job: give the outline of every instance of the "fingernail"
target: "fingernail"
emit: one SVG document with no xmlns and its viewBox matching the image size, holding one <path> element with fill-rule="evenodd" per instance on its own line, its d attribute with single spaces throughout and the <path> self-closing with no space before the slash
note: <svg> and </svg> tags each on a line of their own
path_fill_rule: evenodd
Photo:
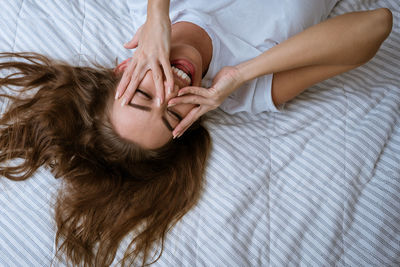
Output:
<svg viewBox="0 0 400 267">
<path fill-rule="evenodd" d="M 121 103 L 121 107 L 123 107 L 126 103 L 126 99 L 124 98 Z"/>
<path fill-rule="evenodd" d="M 169 102 L 168 107 L 172 107 L 176 105 L 176 103 L 170 103 Z"/>
<path fill-rule="evenodd" d="M 115 97 L 116 101 L 119 97 L 119 92 L 117 90 Z"/>
<path fill-rule="evenodd" d="M 172 87 L 170 86 L 168 86 L 168 94 L 171 94 L 172 92 Z"/>
<path fill-rule="evenodd" d="M 182 92 L 178 92 L 178 96 L 181 96 L 185 93 Z"/>
<path fill-rule="evenodd" d="M 161 106 L 161 99 L 159 98 L 158 97 L 156 101 L 157 105 L 157 106 Z"/>
</svg>

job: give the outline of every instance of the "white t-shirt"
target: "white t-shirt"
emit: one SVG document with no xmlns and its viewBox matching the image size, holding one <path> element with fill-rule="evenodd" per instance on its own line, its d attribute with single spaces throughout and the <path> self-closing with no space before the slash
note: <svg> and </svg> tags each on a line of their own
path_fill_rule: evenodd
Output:
<svg viewBox="0 0 400 267">
<path fill-rule="evenodd" d="M 241 1 L 227 0 L 212 1 L 208 0 L 197 1 L 179 0 L 171 0 L 170 11 L 171 22 L 187 21 L 202 27 L 209 35 L 212 41 L 213 49 L 212 59 L 207 73 L 203 79 L 203 87 L 210 87 L 213 79 L 220 69 L 225 66 L 232 66 L 256 57 L 270 48 L 309 27 L 326 19 L 331 10 L 338 0 L 252 0 Z M 243 111 L 254 113 L 258 113 L 266 111 L 279 111 L 275 106 L 272 100 L 271 90 L 273 74 L 268 74 L 246 83 L 234 92 L 221 104 L 220 108 L 230 114 Z M 139 1 L 135 3 L 138 17 L 138 27 L 145 22 L 147 1 Z"/>
</svg>

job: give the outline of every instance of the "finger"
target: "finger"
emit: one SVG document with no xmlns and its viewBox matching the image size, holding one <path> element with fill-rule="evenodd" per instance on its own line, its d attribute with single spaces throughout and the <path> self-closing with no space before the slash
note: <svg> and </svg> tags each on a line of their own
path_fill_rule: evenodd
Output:
<svg viewBox="0 0 400 267">
<path fill-rule="evenodd" d="M 118 73 L 122 72 L 122 68 L 123 64 L 120 64 L 114 68 L 114 73 L 116 74 L 120 74 Z"/>
<path fill-rule="evenodd" d="M 131 63 L 123 74 L 118 86 L 117 87 L 115 98 L 116 99 L 120 98 L 124 93 L 126 91 L 127 87 L 131 81 L 133 71 L 134 71 L 136 64 L 135 62 L 132 62 L 132 65 Z"/>
<path fill-rule="evenodd" d="M 185 95 L 187 94 L 191 94 L 198 95 L 204 97 L 210 97 L 210 93 L 208 89 L 200 87 L 192 86 L 187 86 L 189 87 L 185 87 L 179 90 L 178 95 L 179 96 Z"/>
<path fill-rule="evenodd" d="M 126 71 L 124 72 L 120 82 L 117 88 L 116 99 L 122 96 L 127 87 L 130 82 L 132 75 L 136 67 L 137 63 L 137 61 L 132 59 L 128 64 L 127 67 Z"/>
<path fill-rule="evenodd" d="M 128 63 L 126 63 L 122 65 L 120 69 L 120 71 L 125 71 L 126 67 L 127 69 Z"/>
<path fill-rule="evenodd" d="M 131 40 L 124 44 L 124 47 L 127 49 L 132 49 L 137 47 L 138 45 L 138 38 L 136 34 Z"/>
<path fill-rule="evenodd" d="M 175 128 L 173 132 L 173 134 L 174 138 L 182 136 L 182 135 L 198 118 L 202 115 L 200 107 L 194 107 L 185 117 Z"/>
<path fill-rule="evenodd" d="M 140 27 L 136 32 L 132 39 L 126 43 L 124 45 L 125 48 L 130 49 L 136 48 L 138 45 L 139 37 L 141 30 L 142 27 Z"/>
<path fill-rule="evenodd" d="M 138 65 L 137 67 L 135 70 L 139 71 L 133 73 L 129 85 L 128 85 L 126 90 L 123 95 L 123 99 L 121 103 L 121 106 L 125 105 L 125 104 L 130 102 L 132 99 L 140 82 L 143 78 L 147 70 L 142 67 L 140 70 Z"/>
<path fill-rule="evenodd" d="M 122 62 L 114 69 L 115 73 L 122 73 L 127 68 L 128 64 L 128 62 L 124 62 L 126 61 Z"/>
<path fill-rule="evenodd" d="M 118 66 L 122 65 L 126 65 L 130 63 L 132 59 L 131 57 L 129 58 L 128 58 L 121 62 Z"/>
<path fill-rule="evenodd" d="M 172 93 L 172 92 L 174 88 L 174 80 L 171 65 L 169 61 L 170 60 L 165 59 L 161 61 L 163 69 L 164 74 L 166 78 L 166 81 L 168 94 Z"/>
<path fill-rule="evenodd" d="M 171 99 L 168 103 L 168 107 L 171 107 L 180 104 L 188 104 L 207 105 L 213 105 L 213 101 L 212 100 L 201 96 L 195 95 L 183 95 L 185 96 L 176 97 Z"/>
<path fill-rule="evenodd" d="M 164 86 L 162 76 L 163 78 L 161 70 L 158 64 L 153 64 L 152 67 L 152 72 L 153 78 L 156 88 L 156 90 L 157 104 L 160 105 L 164 102 Z"/>
</svg>

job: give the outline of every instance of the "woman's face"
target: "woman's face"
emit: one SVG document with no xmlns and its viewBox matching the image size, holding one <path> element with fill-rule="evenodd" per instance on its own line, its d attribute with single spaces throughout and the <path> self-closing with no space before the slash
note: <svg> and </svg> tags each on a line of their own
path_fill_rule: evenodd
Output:
<svg viewBox="0 0 400 267">
<path fill-rule="evenodd" d="M 177 96 L 179 89 L 190 85 L 195 86 L 200 86 L 202 77 L 202 58 L 200 53 L 195 47 L 181 43 L 171 43 L 170 60 L 173 72 L 175 87 L 171 93 L 165 92 L 165 101 L 158 107 L 156 97 L 156 88 L 153 80 L 152 71 L 148 71 L 139 85 L 131 101 L 122 107 L 121 104 L 122 98 L 113 102 L 111 113 L 111 120 L 116 131 L 124 138 L 132 141 L 147 149 L 154 149 L 162 146 L 172 139 L 172 131 L 178 124 L 181 119 L 185 117 L 194 106 L 191 104 L 181 104 L 171 107 L 167 107 L 168 101 Z M 191 65 L 194 70 L 193 76 L 190 81 L 179 76 L 177 68 L 187 73 Z"/>
</svg>

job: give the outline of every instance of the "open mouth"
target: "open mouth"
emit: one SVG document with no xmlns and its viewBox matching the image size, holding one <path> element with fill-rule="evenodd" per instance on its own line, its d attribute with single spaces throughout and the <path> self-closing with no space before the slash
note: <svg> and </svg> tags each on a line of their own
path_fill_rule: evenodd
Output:
<svg viewBox="0 0 400 267">
<path fill-rule="evenodd" d="M 189 74 L 185 72 L 181 69 L 178 68 L 174 66 L 172 66 L 172 71 L 182 80 L 189 85 L 192 85 L 192 80 L 189 75 Z"/>
<path fill-rule="evenodd" d="M 185 59 L 181 59 L 177 60 L 174 60 L 172 63 L 171 61 L 172 71 L 176 73 L 177 76 L 190 85 L 192 85 L 194 75 L 195 71 L 195 68 L 192 63 Z"/>
</svg>

